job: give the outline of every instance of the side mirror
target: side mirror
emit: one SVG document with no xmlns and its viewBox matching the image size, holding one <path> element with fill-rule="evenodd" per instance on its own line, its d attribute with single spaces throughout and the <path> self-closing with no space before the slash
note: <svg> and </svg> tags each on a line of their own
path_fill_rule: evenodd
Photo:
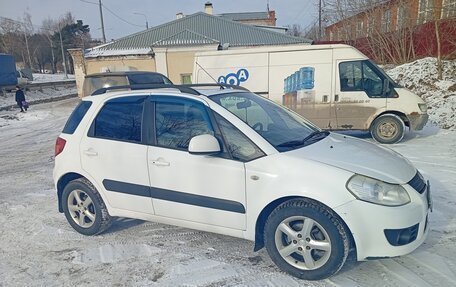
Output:
<svg viewBox="0 0 456 287">
<path fill-rule="evenodd" d="M 219 153 L 221 150 L 220 145 L 217 139 L 213 136 L 209 134 L 202 134 L 204 135 L 199 135 L 194 137 L 191 139 L 189 144 L 188 151 L 190 154 L 201 155 L 207 155 Z"/>
</svg>

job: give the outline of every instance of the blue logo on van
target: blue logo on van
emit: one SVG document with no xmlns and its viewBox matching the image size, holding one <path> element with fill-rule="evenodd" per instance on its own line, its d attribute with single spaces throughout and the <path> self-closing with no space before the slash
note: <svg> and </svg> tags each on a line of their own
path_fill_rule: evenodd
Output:
<svg viewBox="0 0 456 287">
<path fill-rule="evenodd" d="M 220 76 L 218 79 L 218 83 L 233 85 L 239 85 L 243 82 L 247 81 L 249 77 L 249 72 L 245 69 L 240 69 L 235 73 L 230 73 L 225 76 Z"/>
</svg>

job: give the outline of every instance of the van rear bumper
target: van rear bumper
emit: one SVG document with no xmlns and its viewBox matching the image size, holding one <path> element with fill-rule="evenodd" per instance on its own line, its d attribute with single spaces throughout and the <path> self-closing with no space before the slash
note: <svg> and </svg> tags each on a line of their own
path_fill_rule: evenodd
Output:
<svg viewBox="0 0 456 287">
<path fill-rule="evenodd" d="M 410 124 L 410 129 L 413 130 L 422 130 L 426 123 L 427 123 L 429 116 L 426 112 L 425 114 L 412 113 L 407 116 L 409 120 Z"/>
</svg>

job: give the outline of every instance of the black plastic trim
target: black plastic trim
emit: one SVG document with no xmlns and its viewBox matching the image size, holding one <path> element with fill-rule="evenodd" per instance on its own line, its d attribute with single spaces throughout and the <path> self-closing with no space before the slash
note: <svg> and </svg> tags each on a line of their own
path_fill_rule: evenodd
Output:
<svg viewBox="0 0 456 287">
<path fill-rule="evenodd" d="M 106 190 L 134 195 L 146 197 L 150 197 L 151 195 L 150 187 L 136 184 L 128 183 L 117 181 L 105 179 L 104 181 L 103 179 L 103 184 Z"/>
<path fill-rule="evenodd" d="M 165 189 L 140 185 L 106 179 L 102 181 L 106 190 L 145 197 L 152 197 L 153 199 L 157 199 L 174 202 L 209 208 L 244 214 L 246 213 L 244 205 L 238 202 L 229 200 L 210 197 L 169 190 Z"/>
</svg>

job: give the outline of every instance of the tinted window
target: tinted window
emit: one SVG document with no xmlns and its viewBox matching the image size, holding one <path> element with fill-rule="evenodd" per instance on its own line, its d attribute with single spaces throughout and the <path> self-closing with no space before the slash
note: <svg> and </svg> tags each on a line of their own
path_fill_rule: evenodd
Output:
<svg viewBox="0 0 456 287">
<path fill-rule="evenodd" d="M 63 133 L 72 134 L 74 133 L 80 122 L 90 107 L 92 103 L 91 101 L 83 101 L 79 103 L 79 104 L 72 113 L 69 118 L 63 130 Z"/>
<path fill-rule="evenodd" d="M 203 105 L 195 102 L 182 102 L 156 102 L 155 114 L 157 146 L 159 146 L 176 149 L 187 150 L 191 138 L 198 135 L 209 134 L 213 135 L 214 133 L 206 111 Z"/>
<path fill-rule="evenodd" d="M 219 115 L 215 113 L 215 118 L 217 122 L 223 136 L 224 140 L 233 159 L 245 162 L 264 156 L 264 153 L 240 131 L 228 121 Z"/>
<path fill-rule="evenodd" d="M 131 85 L 138 84 L 171 84 L 171 82 L 165 77 L 161 75 L 157 74 L 150 74 L 144 73 L 146 74 L 130 74 L 128 75 L 129 81 Z"/>
<path fill-rule="evenodd" d="M 113 100 L 106 103 L 101 110 L 94 121 L 93 134 L 94 137 L 124 141 L 141 142 L 141 127 L 144 97 L 130 97 L 126 98 L 122 98 Z"/>
</svg>

